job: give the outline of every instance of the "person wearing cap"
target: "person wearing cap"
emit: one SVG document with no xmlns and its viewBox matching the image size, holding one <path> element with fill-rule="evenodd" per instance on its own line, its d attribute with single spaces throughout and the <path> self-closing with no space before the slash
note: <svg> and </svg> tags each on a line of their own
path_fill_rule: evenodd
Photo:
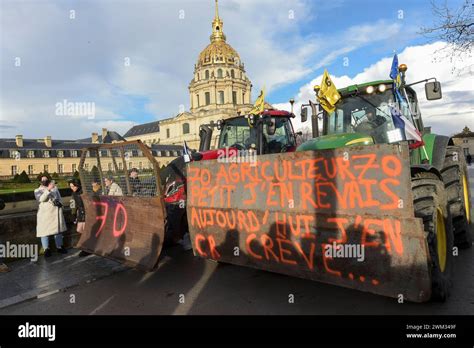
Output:
<svg viewBox="0 0 474 348">
<path fill-rule="evenodd" d="M 133 197 L 134 196 L 140 195 L 142 189 L 142 185 L 140 180 L 138 176 L 138 171 L 136 168 L 132 168 L 130 172 L 129 181 L 131 188 Z"/>
<path fill-rule="evenodd" d="M 107 195 L 112 196 L 123 196 L 123 194 L 122 190 L 119 185 L 115 182 L 113 177 L 111 176 L 109 176 L 104 179 L 107 192 Z"/>
<path fill-rule="evenodd" d="M 93 195 L 98 195 L 102 194 L 102 187 L 99 179 L 93 179 L 92 182 L 92 187 Z"/>
</svg>

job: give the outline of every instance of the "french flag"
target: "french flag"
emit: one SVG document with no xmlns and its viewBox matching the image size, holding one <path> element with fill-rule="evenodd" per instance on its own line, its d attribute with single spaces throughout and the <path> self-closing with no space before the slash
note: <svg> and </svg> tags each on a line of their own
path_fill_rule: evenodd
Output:
<svg viewBox="0 0 474 348">
<path fill-rule="evenodd" d="M 390 106 L 393 121 L 396 128 L 400 129 L 405 141 L 414 141 L 409 143 L 409 148 L 414 149 L 423 146 L 424 144 L 421 133 L 417 130 L 413 124 L 404 116 L 396 106 Z"/>
</svg>

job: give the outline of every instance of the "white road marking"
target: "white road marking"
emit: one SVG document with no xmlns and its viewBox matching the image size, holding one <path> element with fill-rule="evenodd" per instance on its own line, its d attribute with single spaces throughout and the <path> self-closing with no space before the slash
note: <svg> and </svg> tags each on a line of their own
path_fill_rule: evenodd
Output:
<svg viewBox="0 0 474 348">
<path fill-rule="evenodd" d="M 90 313 L 88 314 L 90 315 L 94 315 L 100 310 L 106 306 L 115 296 L 116 295 L 113 295 L 96 308 Z"/>
<path fill-rule="evenodd" d="M 44 293 L 37 295 L 37 299 L 40 299 L 54 294 L 59 293 L 60 290 L 58 289 L 56 290 L 55 290 Z"/>
<path fill-rule="evenodd" d="M 197 297 L 198 297 L 210 278 L 211 278 L 217 266 L 217 263 L 206 260 L 205 265 L 205 269 L 203 272 L 204 276 L 202 276 L 199 280 L 185 295 L 185 303 L 178 305 L 172 314 L 175 315 L 184 315 L 188 313 Z M 215 268 L 213 270 L 208 272 L 208 269 L 211 267 Z M 176 298 L 174 299 L 177 301 L 180 299 Z M 180 289 L 177 289 L 178 294 Z"/>
</svg>

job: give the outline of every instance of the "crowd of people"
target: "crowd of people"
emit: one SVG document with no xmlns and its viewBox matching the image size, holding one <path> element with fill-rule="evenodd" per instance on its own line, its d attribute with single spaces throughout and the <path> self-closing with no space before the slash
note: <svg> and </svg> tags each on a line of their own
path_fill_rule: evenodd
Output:
<svg viewBox="0 0 474 348">
<path fill-rule="evenodd" d="M 54 181 L 45 176 L 42 176 L 39 187 L 35 189 L 34 194 L 38 204 L 36 235 L 41 241 L 45 257 L 50 257 L 52 254 L 49 243 L 50 237 L 54 237 L 56 249 L 60 254 L 66 254 L 67 252 L 63 245 L 63 234 L 67 229 L 64 215 L 61 195 Z M 69 180 L 69 186 L 72 192 L 72 197 L 70 203 L 71 212 L 75 218 L 76 231 L 79 233 L 84 233 L 86 220 L 84 203 L 81 197 L 83 192 L 80 180 L 76 179 Z M 111 175 L 104 178 L 105 190 L 103 193 L 100 180 L 96 179 L 92 180 L 91 188 L 93 194 L 98 195 L 104 194 L 111 196 L 123 196 L 123 190 Z M 141 191 L 142 185 L 138 175 L 138 170 L 134 167 L 130 172 L 129 179 L 130 187 L 132 191 L 132 195 L 138 195 Z M 85 257 L 91 254 L 82 250 L 78 256 Z M 2 269 L 0 264 L 0 271 Z"/>
<path fill-rule="evenodd" d="M 67 254 L 67 250 L 64 246 L 63 234 L 67 229 L 62 198 L 55 181 L 46 176 L 42 176 L 39 183 L 39 187 L 34 190 L 34 196 L 38 204 L 36 231 L 36 236 L 40 239 L 44 255 L 47 258 L 51 256 L 50 239 L 54 239 L 56 251 L 61 254 Z M 84 204 L 81 195 L 83 192 L 80 180 L 75 178 L 68 182 L 72 193 L 70 206 L 77 232 L 82 234 L 85 230 L 86 216 Z M 104 178 L 104 191 L 102 188 L 102 182 L 98 179 L 92 180 L 91 187 L 93 195 L 124 196 L 122 188 L 115 180 L 113 176 L 108 176 Z M 143 195 L 145 188 L 139 177 L 139 172 L 135 167 L 130 170 L 128 181 L 132 196 L 136 196 Z M 0 273 L 9 271 L 8 267 L 0 257 Z M 78 256 L 85 257 L 91 254 L 82 250 Z M 0 210 L 5 207 L 5 203 L 0 198 Z"/>
</svg>

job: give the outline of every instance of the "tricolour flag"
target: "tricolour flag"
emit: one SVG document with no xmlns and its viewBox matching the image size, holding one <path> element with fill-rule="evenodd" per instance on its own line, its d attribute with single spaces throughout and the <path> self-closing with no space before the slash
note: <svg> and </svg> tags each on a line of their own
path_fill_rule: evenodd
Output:
<svg viewBox="0 0 474 348">
<path fill-rule="evenodd" d="M 408 145 L 411 149 L 419 147 L 424 145 L 421 133 L 417 130 L 415 126 L 404 116 L 396 106 L 391 106 L 390 108 L 393 121 L 395 127 L 400 129 L 401 133 L 404 138 L 403 140 L 414 141 Z"/>
</svg>

